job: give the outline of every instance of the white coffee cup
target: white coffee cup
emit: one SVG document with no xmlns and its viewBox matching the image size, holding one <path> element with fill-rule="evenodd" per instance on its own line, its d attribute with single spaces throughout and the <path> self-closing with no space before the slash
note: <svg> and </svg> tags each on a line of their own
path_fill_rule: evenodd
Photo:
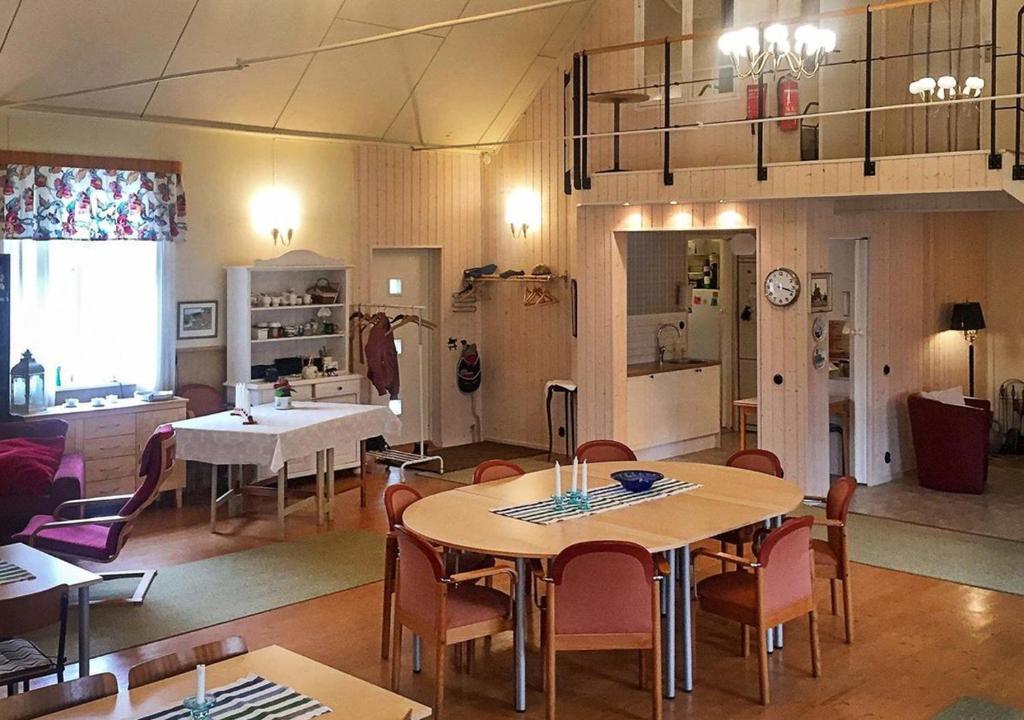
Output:
<svg viewBox="0 0 1024 720">
<path fill-rule="evenodd" d="M 94 407 L 104 407 L 104 398 L 100 397 L 95 397 L 91 399 L 91 405 Z"/>
<path fill-rule="evenodd" d="M 66 399 L 64 405 L 68 408 L 74 408 L 78 407 L 79 400 L 76 398 L 71 397 Z"/>
</svg>

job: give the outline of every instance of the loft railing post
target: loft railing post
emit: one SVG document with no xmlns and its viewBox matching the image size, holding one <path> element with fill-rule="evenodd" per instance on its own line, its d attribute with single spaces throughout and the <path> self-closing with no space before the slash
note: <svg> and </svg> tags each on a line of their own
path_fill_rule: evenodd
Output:
<svg viewBox="0 0 1024 720">
<path fill-rule="evenodd" d="M 864 126 L 865 130 L 864 165 L 864 176 L 872 176 L 876 175 L 876 164 L 872 157 L 872 79 L 873 47 L 873 14 L 869 6 L 866 10 L 866 51 L 865 74 L 865 106 L 866 110 Z"/>
<path fill-rule="evenodd" d="M 567 196 L 572 194 L 573 186 L 572 172 L 569 166 L 569 140 L 563 139 L 563 150 L 562 154 L 564 183 L 564 192 Z M 563 138 L 568 135 L 569 131 L 569 123 L 568 119 L 569 103 L 566 92 L 570 85 L 572 77 L 571 72 L 565 71 L 563 75 Z"/>
<path fill-rule="evenodd" d="M 670 96 L 671 52 L 671 44 L 666 36 L 664 44 L 664 67 L 663 98 L 664 126 L 666 130 L 663 134 L 663 183 L 667 186 L 674 185 L 674 176 L 670 169 L 671 141 L 671 133 L 668 131 L 671 125 Z"/>
<path fill-rule="evenodd" d="M 998 0 L 992 0 L 991 19 L 991 92 L 994 98 L 998 93 L 997 79 L 998 75 L 998 53 L 997 49 L 998 35 Z M 998 170 L 1002 168 L 1002 156 L 997 147 L 997 103 L 994 99 L 990 105 L 990 152 L 988 160 L 988 169 L 993 170 Z"/>
<path fill-rule="evenodd" d="M 581 115 L 581 56 L 576 52 L 573 56 L 572 71 L 572 102 L 573 106 L 572 119 L 573 138 L 572 142 L 573 166 L 572 179 L 573 187 L 578 190 L 582 189 L 582 171 L 581 167 L 582 151 L 582 141 L 580 137 L 582 132 Z"/>
<path fill-rule="evenodd" d="M 756 130 L 757 160 L 757 178 L 759 182 L 764 182 L 768 180 L 768 170 L 764 162 L 764 136 L 765 122 L 758 122 Z M 765 86 L 763 74 L 764 70 L 763 65 L 758 75 L 758 108 L 757 117 L 759 121 L 764 119 L 765 115 Z M 759 41 L 760 47 L 764 48 L 764 26 L 759 24 Z"/>
<path fill-rule="evenodd" d="M 588 167 L 589 155 L 589 99 L 590 95 L 589 88 L 589 68 L 588 55 L 584 52 L 581 59 L 581 67 L 582 85 L 581 102 L 582 136 L 581 168 L 582 176 L 581 181 L 582 189 L 587 190 L 591 189 L 591 180 Z"/>
<path fill-rule="evenodd" d="M 1018 10 L 1017 23 L 1016 50 L 1016 79 L 1015 86 L 1016 90 L 1015 107 L 1015 134 L 1014 165 L 1012 169 L 1012 180 L 1024 180 L 1024 167 L 1021 163 L 1022 141 L 1022 129 L 1021 124 L 1022 102 L 1021 96 L 1022 80 L 1022 53 L 1024 46 L 1022 35 L 1024 19 L 1024 5 Z"/>
</svg>

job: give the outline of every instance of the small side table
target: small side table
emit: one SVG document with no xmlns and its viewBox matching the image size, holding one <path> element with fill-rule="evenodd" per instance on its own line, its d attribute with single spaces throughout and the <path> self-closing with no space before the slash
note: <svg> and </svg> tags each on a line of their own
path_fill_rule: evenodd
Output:
<svg viewBox="0 0 1024 720">
<path fill-rule="evenodd" d="M 566 432 L 565 436 L 566 456 L 571 458 L 575 454 L 576 444 L 576 419 L 577 397 L 577 386 L 572 380 L 552 380 L 547 382 L 545 387 L 548 434 L 548 460 L 551 460 L 553 447 L 552 416 L 552 401 L 556 392 L 563 393 L 565 397 L 565 410 Z"/>
<path fill-rule="evenodd" d="M 594 103 L 613 104 L 613 129 L 616 134 L 613 137 L 613 167 L 609 170 L 602 172 L 618 172 L 622 170 L 620 163 L 620 135 L 621 105 L 626 104 L 636 104 L 648 101 L 650 99 L 647 94 L 634 92 L 609 92 L 590 95 L 589 99 Z"/>
<path fill-rule="evenodd" d="M 758 397 L 752 397 L 736 400 L 732 403 L 737 410 L 738 417 L 739 443 L 738 450 L 746 450 L 746 439 L 748 423 L 748 415 L 753 414 L 756 416 L 758 408 Z"/>
</svg>

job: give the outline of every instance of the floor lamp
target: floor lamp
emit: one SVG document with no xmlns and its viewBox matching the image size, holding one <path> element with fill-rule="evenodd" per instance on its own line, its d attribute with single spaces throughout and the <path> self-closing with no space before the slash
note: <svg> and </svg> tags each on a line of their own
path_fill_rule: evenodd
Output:
<svg viewBox="0 0 1024 720">
<path fill-rule="evenodd" d="M 968 345 L 969 385 L 969 396 L 975 396 L 975 351 L 974 342 L 978 331 L 985 328 L 985 322 L 980 302 L 965 302 L 953 304 L 949 329 L 963 332 Z"/>
</svg>

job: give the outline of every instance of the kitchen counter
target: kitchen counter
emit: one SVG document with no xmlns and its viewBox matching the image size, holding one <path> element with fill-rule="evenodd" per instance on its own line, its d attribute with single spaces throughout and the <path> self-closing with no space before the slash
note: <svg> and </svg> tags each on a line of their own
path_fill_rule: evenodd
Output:
<svg viewBox="0 0 1024 720">
<path fill-rule="evenodd" d="M 680 360 L 666 361 L 660 365 L 656 362 L 650 362 L 627 365 L 627 377 L 633 377 L 700 368 L 721 366 L 720 361 L 687 359 L 685 358 Z"/>
</svg>

